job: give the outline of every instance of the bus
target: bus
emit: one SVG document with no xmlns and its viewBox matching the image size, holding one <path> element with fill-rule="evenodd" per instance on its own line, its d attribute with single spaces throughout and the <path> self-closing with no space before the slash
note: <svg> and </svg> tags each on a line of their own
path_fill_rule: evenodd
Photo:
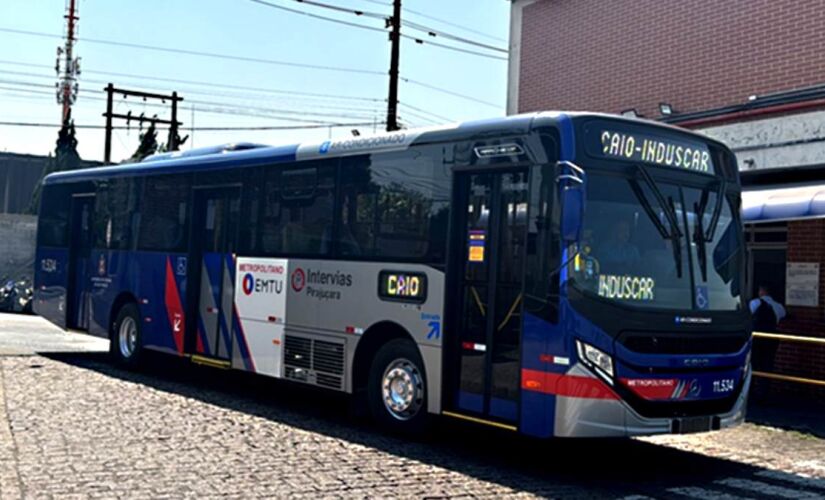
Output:
<svg viewBox="0 0 825 500">
<path fill-rule="evenodd" d="M 603 437 L 711 431 L 743 422 L 750 379 L 751 326 L 743 294 L 744 266 L 739 177 L 735 157 L 727 147 L 704 136 L 654 122 L 603 114 L 543 112 L 446 126 L 275 147 L 247 143 L 158 155 L 136 163 L 57 173 L 45 177 L 38 226 L 34 306 L 37 313 L 57 325 L 111 340 L 111 357 L 130 368 L 150 349 L 211 366 L 250 372 L 345 393 L 388 430 L 420 433 L 437 414 L 539 437 Z"/>
</svg>

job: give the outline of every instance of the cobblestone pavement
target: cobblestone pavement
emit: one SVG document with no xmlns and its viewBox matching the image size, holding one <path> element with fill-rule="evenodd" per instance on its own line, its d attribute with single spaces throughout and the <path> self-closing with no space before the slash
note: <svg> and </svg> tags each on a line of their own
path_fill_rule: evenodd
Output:
<svg viewBox="0 0 825 500">
<path fill-rule="evenodd" d="M 349 418 L 344 397 L 243 374 L 192 366 L 171 358 L 151 356 L 147 367 L 135 373 L 110 366 L 103 352 L 0 355 L 0 498 L 57 498 L 308 497 L 486 497 L 741 498 L 825 498 L 825 439 L 750 424 L 718 433 L 633 440 L 566 440 L 539 442 L 449 421 L 440 422 L 428 440 L 415 442 L 382 435 L 366 422 Z M 0 316 L 0 344 L 4 342 L 3 320 Z"/>
</svg>

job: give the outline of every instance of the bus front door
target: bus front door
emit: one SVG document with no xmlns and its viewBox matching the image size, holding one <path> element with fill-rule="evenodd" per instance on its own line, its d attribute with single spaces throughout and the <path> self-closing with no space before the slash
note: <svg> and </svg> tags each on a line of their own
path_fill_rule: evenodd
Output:
<svg viewBox="0 0 825 500">
<path fill-rule="evenodd" d="M 240 188 L 211 188 L 195 190 L 192 236 L 190 240 L 189 275 L 194 278 L 189 291 L 188 302 L 191 306 L 188 316 L 196 318 L 196 322 L 187 322 L 186 348 L 187 352 L 221 360 L 229 360 L 231 356 L 231 328 L 233 316 L 234 284 L 234 253 L 236 249 L 240 219 Z"/>
<path fill-rule="evenodd" d="M 90 306 L 90 280 L 95 269 L 91 260 L 91 251 L 93 243 L 93 216 L 95 197 L 89 194 L 73 195 L 71 202 L 69 260 L 66 305 L 66 323 L 68 328 L 82 330 L 88 330 Z"/>
<path fill-rule="evenodd" d="M 456 411 L 510 423 L 517 421 L 519 415 L 521 316 L 527 233 L 528 174 L 527 169 L 471 173 L 456 173 L 456 217 L 451 248 L 460 253 L 452 261 L 456 270 L 453 279 L 459 294 L 451 323 L 456 329 L 456 338 L 448 345 L 446 367 L 451 370 L 452 390 L 445 403 Z"/>
</svg>

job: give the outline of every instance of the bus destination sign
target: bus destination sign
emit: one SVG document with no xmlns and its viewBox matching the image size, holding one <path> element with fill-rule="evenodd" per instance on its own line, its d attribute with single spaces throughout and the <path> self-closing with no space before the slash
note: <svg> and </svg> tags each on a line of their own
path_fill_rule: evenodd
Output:
<svg viewBox="0 0 825 500">
<path fill-rule="evenodd" d="M 700 142 L 679 140 L 637 133 L 604 129 L 590 129 L 598 133 L 598 142 L 592 139 L 587 141 L 588 153 L 592 155 L 617 159 L 627 161 L 648 163 L 671 168 L 680 169 L 709 174 L 713 174 L 714 170 L 711 156 L 707 145 Z"/>
</svg>

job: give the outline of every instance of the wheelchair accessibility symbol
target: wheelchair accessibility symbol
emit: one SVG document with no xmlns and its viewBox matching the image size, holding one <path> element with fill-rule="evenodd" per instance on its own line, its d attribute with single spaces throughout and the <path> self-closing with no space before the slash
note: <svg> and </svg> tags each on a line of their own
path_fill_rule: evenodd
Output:
<svg viewBox="0 0 825 500">
<path fill-rule="evenodd" d="M 695 304 L 698 309 L 703 310 L 708 309 L 709 306 L 708 291 L 706 286 L 697 286 L 695 296 Z"/>
</svg>

